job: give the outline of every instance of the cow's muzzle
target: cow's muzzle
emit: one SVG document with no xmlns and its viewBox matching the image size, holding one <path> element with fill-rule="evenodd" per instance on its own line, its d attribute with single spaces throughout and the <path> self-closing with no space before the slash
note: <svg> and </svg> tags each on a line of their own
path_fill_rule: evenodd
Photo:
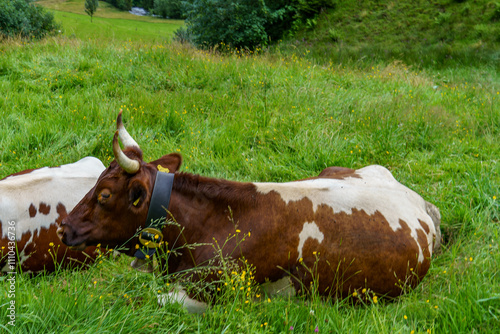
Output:
<svg viewBox="0 0 500 334">
<path fill-rule="evenodd" d="M 68 246 L 71 250 L 75 250 L 82 251 L 87 247 L 86 242 L 78 242 L 80 243 L 70 240 L 72 239 L 68 237 L 68 235 L 73 233 L 68 233 L 68 228 L 63 219 L 63 221 L 60 225 L 56 231 L 57 235 L 64 244 Z"/>
</svg>

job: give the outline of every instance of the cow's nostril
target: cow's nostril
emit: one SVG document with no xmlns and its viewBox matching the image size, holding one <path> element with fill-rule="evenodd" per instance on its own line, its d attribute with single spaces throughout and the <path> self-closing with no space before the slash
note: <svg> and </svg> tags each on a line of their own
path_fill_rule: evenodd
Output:
<svg viewBox="0 0 500 334">
<path fill-rule="evenodd" d="M 64 232 L 64 231 L 63 227 L 59 227 L 56 231 L 57 236 L 61 239 L 62 239 Z"/>
</svg>

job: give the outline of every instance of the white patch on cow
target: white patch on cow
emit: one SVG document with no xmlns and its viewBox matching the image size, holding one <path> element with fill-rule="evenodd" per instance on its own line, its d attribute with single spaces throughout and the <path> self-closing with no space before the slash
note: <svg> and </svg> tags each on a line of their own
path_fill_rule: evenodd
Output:
<svg viewBox="0 0 500 334">
<path fill-rule="evenodd" d="M 286 276 L 274 282 L 268 282 L 261 284 L 260 289 L 268 296 L 275 296 L 277 295 L 287 297 L 293 297 L 297 294 L 295 288 L 292 283 L 290 276 Z"/>
<path fill-rule="evenodd" d="M 426 203 L 420 195 L 398 182 L 385 167 L 374 165 L 357 170 L 356 174 L 360 177 L 350 177 L 343 179 L 335 179 L 321 178 L 301 181 L 282 183 L 254 183 L 258 192 L 262 194 L 267 194 L 273 191 L 279 194 L 286 204 L 307 198 L 312 202 L 313 210 L 317 210 L 319 206 L 324 205 L 331 207 L 334 213 L 341 213 L 352 214 L 353 208 L 371 215 L 378 211 L 385 217 L 391 228 L 395 231 L 401 228 L 400 220 L 406 222 L 411 230 L 411 235 L 417 242 L 419 249 L 419 263 L 424 260 L 423 252 L 418 241 L 417 230 L 422 230 L 419 220 L 424 222 L 429 226 L 430 232 L 426 235 L 430 246 L 436 233 L 435 225 L 426 210 Z M 432 256 L 432 247 L 429 248 Z"/>
<path fill-rule="evenodd" d="M 159 305 L 164 306 L 168 303 L 177 303 L 181 304 L 184 308 L 188 310 L 189 313 L 195 313 L 199 314 L 204 313 L 208 306 L 206 303 L 198 301 L 189 297 L 185 291 L 180 286 L 176 285 L 172 291 L 166 294 L 158 294 L 157 297 Z"/>
<path fill-rule="evenodd" d="M 31 232 L 31 237 L 24 247 L 29 245 L 39 233 L 42 228 L 49 229 L 59 216 L 57 212 L 57 207 L 60 202 L 69 214 L 73 208 L 95 184 L 98 178 L 105 168 L 99 159 L 92 157 L 86 157 L 74 163 L 51 168 L 47 167 L 38 169 L 26 174 L 17 175 L 8 177 L 0 182 L 0 220 L 2 224 L 2 236 L 0 240 L 0 246 L 7 246 L 9 234 L 13 230 L 8 227 L 15 226 L 15 236 L 17 241 L 21 240 L 24 234 Z M 38 211 L 41 202 L 50 207 L 50 212 L 46 215 Z M 37 210 L 35 217 L 30 217 L 29 208 L 32 203 Z M 45 251 L 49 248 L 48 244 L 39 244 L 41 251 Z M 31 254 L 27 254 L 20 262 L 28 258 Z M 8 225 L 12 220 L 16 225 Z"/>
<path fill-rule="evenodd" d="M 302 257 L 303 251 L 303 247 L 306 241 L 306 240 L 310 238 L 315 239 L 321 244 L 324 238 L 324 234 L 319 230 L 319 228 L 315 222 L 309 223 L 305 222 L 307 223 L 304 223 L 303 228 L 299 235 L 298 254 L 299 254 L 297 259 L 303 258 Z"/>
<path fill-rule="evenodd" d="M 93 157 L 86 157 L 74 163 L 51 168 L 47 167 L 41 168 L 25 174 L 8 177 L 0 182 L 0 221 L 2 221 L 2 239 L 8 235 L 8 221 L 15 221 L 16 239 L 20 240 L 23 234 L 30 232 L 34 233 L 42 227 L 49 228 L 58 216 L 56 208 L 60 202 L 64 205 L 68 213 L 85 195 L 95 184 L 97 179 L 105 168 L 101 161 Z M 41 202 L 51 207 L 48 216 L 38 212 L 32 219 L 29 215 L 30 203 L 38 209 Z"/>
</svg>

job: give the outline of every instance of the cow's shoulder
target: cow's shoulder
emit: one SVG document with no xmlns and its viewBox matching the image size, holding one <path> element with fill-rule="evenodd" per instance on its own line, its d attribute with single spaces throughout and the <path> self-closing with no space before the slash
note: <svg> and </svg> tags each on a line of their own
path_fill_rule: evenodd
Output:
<svg viewBox="0 0 500 334">
<path fill-rule="evenodd" d="M 6 189 L 10 188 L 19 190 L 24 188 L 23 185 L 28 187 L 35 188 L 37 184 L 41 184 L 59 180 L 86 178 L 90 178 L 95 179 L 101 174 L 105 167 L 101 161 L 94 157 L 86 157 L 76 162 L 54 167 L 45 167 L 37 169 L 31 169 L 16 173 L 6 177 L 0 181 L 0 187 Z"/>
<path fill-rule="evenodd" d="M 57 177 L 59 175 L 64 176 L 88 176 L 98 177 L 102 172 L 105 168 L 102 162 L 98 159 L 94 157 L 89 156 L 81 159 L 78 161 L 70 164 L 62 165 L 58 167 L 50 168 Z"/>
</svg>

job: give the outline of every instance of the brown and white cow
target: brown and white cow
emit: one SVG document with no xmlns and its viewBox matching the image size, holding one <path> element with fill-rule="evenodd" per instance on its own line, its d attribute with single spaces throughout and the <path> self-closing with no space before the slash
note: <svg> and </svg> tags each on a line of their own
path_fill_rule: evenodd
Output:
<svg viewBox="0 0 500 334">
<path fill-rule="evenodd" d="M 158 171 L 167 168 L 174 176 L 168 210 L 182 229 L 182 238 L 177 227 L 168 224 L 161 231 L 169 247 L 178 246 L 180 241 L 187 244 L 203 244 L 193 249 L 187 249 L 168 259 L 169 273 L 182 272 L 199 265 L 207 264 L 214 255 L 214 239 L 221 246 L 236 229 L 249 237 L 236 246 L 236 238 L 229 239 L 224 249 L 229 253 L 237 247 L 237 256 L 243 257 L 255 267 L 255 280 L 260 283 L 287 280 L 295 289 L 308 288 L 312 279 L 310 269 L 314 267 L 318 280 L 318 291 L 325 295 L 346 296 L 358 289 L 369 288 L 375 293 L 390 296 L 398 296 L 407 288 L 416 286 L 428 271 L 431 257 L 440 240 L 439 224 L 440 220 L 439 210 L 416 193 L 398 182 L 386 168 L 374 165 L 356 170 L 338 167 L 327 168 L 317 177 L 286 183 L 244 183 L 205 177 L 177 171 L 181 163 L 181 156 L 175 152 L 150 163 L 144 162 L 142 151 L 123 126 L 120 113 L 117 122 L 118 129 L 113 139 L 113 148 L 116 158 L 101 176 L 96 184 L 64 220 L 58 232 L 64 243 L 79 249 L 100 243 L 113 248 L 124 245 L 130 255 L 134 254 L 138 230 L 144 228 Z M 118 136 L 126 148 L 122 151 L 118 143 Z"/>
<path fill-rule="evenodd" d="M 89 247 L 85 253 L 70 250 L 59 239 L 56 232 L 58 225 L 81 199 L 95 184 L 105 167 L 99 159 L 92 157 L 86 157 L 74 163 L 55 167 L 48 167 L 20 172 L 7 177 L 0 181 L 0 222 L 2 233 L 0 241 L 0 268 L 2 272 L 10 272 L 15 271 L 15 266 L 19 265 L 23 272 L 29 272 L 36 273 L 44 270 L 48 272 L 55 271 L 56 265 L 76 267 L 95 258 L 95 247 Z"/>
</svg>

